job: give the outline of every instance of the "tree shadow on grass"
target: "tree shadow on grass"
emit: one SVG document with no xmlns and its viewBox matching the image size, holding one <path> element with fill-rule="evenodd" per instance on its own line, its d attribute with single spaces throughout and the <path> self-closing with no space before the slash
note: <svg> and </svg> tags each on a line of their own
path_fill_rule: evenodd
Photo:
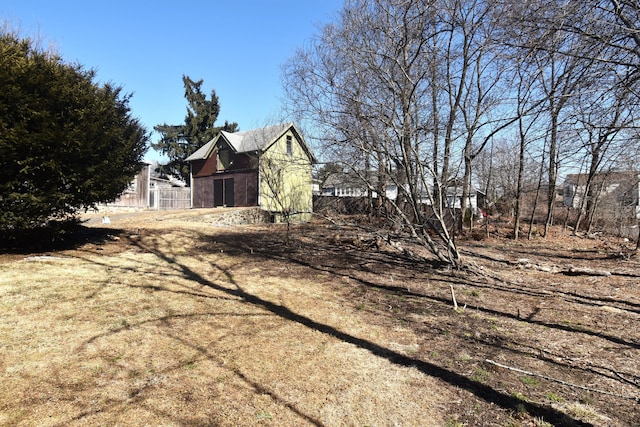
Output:
<svg viewBox="0 0 640 427">
<path fill-rule="evenodd" d="M 130 288 L 183 295 L 196 298 L 233 301 L 246 301 L 240 294 L 235 295 L 226 288 L 214 286 L 212 282 L 200 280 L 176 260 L 177 254 L 158 248 L 155 239 L 162 240 L 163 236 L 148 233 L 150 244 L 141 244 L 145 239 L 144 233 L 137 234 L 122 232 L 118 252 L 144 253 L 153 254 L 157 260 L 147 268 L 147 263 L 136 266 L 120 266 L 106 258 L 90 256 L 101 253 L 92 248 L 81 248 L 73 253 L 73 258 L 102 267 L 116 276 L 131 273 L 149 273 L 163 278 L 156 284 L 118 283 L 117 286 L 126 286 Z M 167 375 L 189 363 L 195 363 L 201 360 L 208 360 L 228 370 L 243 382 L 258 395 L 267 395 L 279 405 L 286 408 L 308 424 L 321 427 L 324 423 L 307 414 L 272 390 L 251 379 L 249 375 L 237 367 L 225 366 L 225 362 L 208 348 L 169 330 L 164 331 L 165 337 L 197 352 L 198 358 L 176 363 L 164 370 L 154 372 L 155 376 Z M 130 389 L 126 400 L 111 399 L 99 407 L 81 410 L 71 418 L 58 425 L 67 425 L 68 421 L 76 422 L 84 420 L 106 411 L 124 412 L 130 403 L 135 403 L 149 411 L 183 425 L 220 425 L 220 421 L 215 419 L 205 421 L 202 417 L 189 419 L 164 410 L 146 405 L 144 401 L 147 390 L 154 387 L 153 383 L 144 383 Z M 264 311 L 256 306 L 257 313 L 248 314 L 242 313 L 207 311 L 199 313 L 173 314 L 161 316 L 135 323 L 124 322 L 113 327 L 103 333 L 97 334 L 87 339 L 75 351 L 82 352 L 98 341 L 119 334 L 142 328 L 149 324 L 168 324 L 174 320 L 207 318 L 214 317 L 252 317 L 275 316 L 274 313 Z M 44 380 L 57 389 L 78 388 L 76 384 L 69 386 L 64 379 L 51 378 Z M 217 291 L 223 288 L 225 293 L 207 292 L 206 289 Z M 164 271 L 157 271 L 167 264 L 170 268 Z M 182 282 L 185 278 L 190 282 L 186 285 Z M 200 284 L 199 289 L 195 289 L 194 283 Z M 113 253 L 113 248 L 104 252 Z M 108 235 L 113 235 L 111 228 Z"/>
<path fill-rule="evenodd" d="M 374 252 L 356 248 L 334 247 L 327 249 L 304 247 L 296 249 L 283 244 L 275 233 L 265 234 L 252 233 L 251 252 L 260 256 L 267 260 L 275 260 L 289 262 L 334 276 L 348 278 L 369 289 L 376 289 L 397 295 L 434 301 L 448 305 L 452 303 L 450 298 L 411 291 L 405 285 L 389 285 L 370 281 L 357 276 L 353 269 L 345 268 L 345 265 L 357 266 L 371 262 L 376 263 L 383 263 L 389 272 L 395 272 L 394 267 L 413 270 L 424 273 L 436 271 L 437 263 L 421 263 L 403 258 L 399 254 Z M 579 333 L 603 339 L 621 345 L 640 350 L 640 343 L 600 332 L 563 323 L 555 323 L 528 317 L 520 317 L 519 313 L 493 309 L 477 304 L 473 308 L 488 315 L 502 317 L 571 333 Z M 528 289 L 522 285 L 503 283 L 491 284 L 486 280 L 475 280 L 471 277 L 467 278 L 463 282 L 455 275 L 448 272 L 440 272 L 447 282 L 453 284 L 470 285 L 481 288 L 490 288 L 502 292 L 520 294 L 524 293 L 536 297 L 548 297 L 552 295 L 548 292 L 543 292 L 538 289 Z M 230 254 L 245 256 L 248 250 L 247 237 L 240 234 L 215 235 L 216 244 L 224 246 Z M 582 296 L 557 290 L 552 293 L 571 297 L 575 303 L 582 304 L 592 307 L 599 307 L 605 302 L 615 302 L 631 307 L 623 307 L 628 311 L 635 311 L 635 304 L 618 301 Z M 205 243 L 210 238 L 203 236 Z M 398 283 L 403 283 L 401 274 Z"/>
<path fill-rule="evenodd" d="M 76 249 L 87 244 L 103 245 L 117 236 L 123 234 L 124 230 L 112 228 L 86 227 L 75 221 L 56 224 L 48 227 L 14 231 L 9 232 L 5 230 L 0 234 L 0 254 L 16 254 L 21 255 L 45 252 Z"/>
<path fill-rule="evenodd" d="M 487 385 L 431 363 L 407 356 L 368 340 L 344 332 L 334 327 L 314 320 L 304 315 L 295 312 L 285 306 L 274 303 L 244 290 L 233 277 L 232 272 L 221 266 L 212 263 L 212 266 L 221 271 L 232 288 L 223 286 L 208 279 L 200 273 L 187 265 L 180 263 L 177 257 L 167 253 L 158 246 L 153 246 L 139 240 L 136 244 L 143 250 L 154 254 L 165 262 L 172 265 L 181 272 L 184 277 L 198 284 L 243 300 L 248 303 L 266 310 L 282 318 L 328 335 L 344 342 L 365 350 L 377 357 L 383 358 L 397 365 L 414 368 L 427 375 L 442 380 L 453 386 L 461 388 L 490 403 L 515 412 L 524 410 L 530 415 L 558 425 L 587 426 L 591 424 L 575 419 L 564 413 L 551 407 L 522 400 L 499 391 Z M 232 239 L 237 243 L 237 247 L 246 246 L 247 236 L 235 234 L 227 236 L 216 235 L 216 241 L 224 241 L 227 246 Z M 306 416 L 307 420 L 319 425 L 318 421 Z M 246 249 L 240 249 L 241 253 L 246 253 Z M 284 255 L 278 254 L 279 259 Z M 251 235 L 255 239 L 255 232 Z"/>
<path fill-rule="evenodd" d="M 176 333 L 166 332 L 166 337 L 181 345 L 194 350 L 196 355 L 186 360 L 178 361 L 161 370 L 153 371 L 153 378 L 162 378 L 182 369 L 186 366 L 207 360 L 212 362 L 221 367 L 225 367 L 229 370 L 258 394 L 267 395 L 275 402 L 285 407 L 310 424 L 319 427 L 324 426 L 321 422 L 306 414 L 290 403 L 283 399 L 274 392 L 254 381 L 236 367 L 226 367 L 226 363 L 222 357 L 210 351 L 206 346 L 195 343 Z M 127 388 L 126 399 L 108 399 L 107 404 L 82 410 L 72 417 L 55 425 L 61 427 L 73 422 L 85 421 L 91 417 L 109 411 L 120 414 L 125 413 L 131 404 L 137 404 L 149 411 L 176 422 L 180 425 L 220 425 L 219 421 L 212 419 L 205 420 L 194 413 L 192 419 L 184 415 L 178 415 L 171 411 L 148 405 L 144 403 L 146 393 L 157 385 L 155 380 L 145 380 Z M 196 319 L 201 317 L 230 316 L 252 317 L 257 316 L 270 316 L 274 314 L 261 313 L 243 314 L 209 312 L 204 313 L 167 315 L 115 329 L 103 334 L 97 335 L 84 342 L 82 346 L 77 351 L 85 350 L 87 346 L 105 337 L 143 327 L 151 323 L 168 324 L 174 320 L 187 319 Z M 31 377 L 31 382 L 44 382 L 57 389 L 73 388 L 74 392 L 90 391 L 94 389 L 94 384 L 75 384 L 69 385 L 66 378 L 55 375 L 45 378 Z M 51 400 L 50 395 L 37 399 L 31 399 L 30 404 L 43 404 Z"/>
</svg>

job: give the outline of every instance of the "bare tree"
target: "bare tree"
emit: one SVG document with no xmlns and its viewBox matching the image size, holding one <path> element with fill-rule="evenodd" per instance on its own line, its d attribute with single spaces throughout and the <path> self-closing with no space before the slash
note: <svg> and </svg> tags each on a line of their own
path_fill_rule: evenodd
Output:
<svg viewBox="0 0 640 427">
<path fill-rule="evenodd" d="M 449 117 L 444 145 L 444 157 L 434 157 L 439 153 L 434 124 L 440 124 L 434 113 L 434 96 L 439 99 L 442 94 L 438 81 L 432 80 L 442 72 L 433 62 L 443 48 L 439 34 L 443 21 L 437 18 L 442 3 L 434 1 L 380 0 L 372 1 L 354 0 L 347 2 L 338 24 L 325 26 L 320 37 L 312 46 L 298 52 L 285 68 L 286 88 L 294 109 L 313 123 L 313 128 L 323 131 L 318 139 L 331 147 L 342 149 L 349 146 L 360 152 L 366 166 L 377 168 L 376 179 L 369 178 L 359 164 L 352 164 L 367 186 L 382 197 L 381 178 L 398 187 L 398 198 L 387 202 L 414 240 L 428 248 L 442 263 L 459 266 L 460 257 L 447 222 L 442 197 L 443 176 L 447 176 L 455 120 Z M 436 164 L 441 170 L 434 170 Z"/>
<path fill-rule="evenodd" d="M 573 20 L 567 20 L 566 29 L 581 37 L 598 50 L 606 49 L 607 55 L 590 55 L 601 63 L 617 65 L 624 76 L 618 83 L 621 87 L 627 88 L 636 98 L 640 96 L 637 90 L 637 84 L 640 79 L 640 3 L 635 0 L 590 0 L 581 2 L 575 2 L 576 9 Z M 568 56 L 575 56 L 581 53 L 568 50 L 562 53 Z"/>
<path fill-rule="evenodd" d="M 529 0 L 514 9 L 510 17 L 510 22 L 518 33 L 510 45 L 520 51 L 520 57 L 535 70 L 540 70 L 539 77 L 540 85 L 546 104 L 544 108 L 548 135 L 547 143 L 547 214 L 545 224 L 545 235 L 553 222 L 554 206 L 558 172 L 560 165 L 561 153 L 571 142 L 565 129 L 570 128 L 567 110 L 578 94 L 592 85 L 592 71 L 601 48 L 593 46 L 571 29 L 585 22 L 586 18 L 577 14 L 582 10 L 577 2 L 562 3 L 555 0 Z"/>
<path fill-rule="evenodd" d="M 633 111 L 633 106 L 628 103 L 629 97 L 629 92 L 622 90 L 614 84 L 610 89 L 594 91 L 584 95 L 587 99 L 581 103 L 581 109 L 577 111 L 578 135 L 581 139 L 583 150 L 588 168 L 584 185 L 584 196 L 581 200 L 580 210 L 574 228 L 574 233 L 578 230 L 584 215 L 586 215 L 589 231 L 593 222 L 594 217 L 598 191 L 593 187 L 596 177 L 611 168 L 620 153 L 619 149 L 625 146 L 624 130 L 633 124 L 634 120 Z M 603 81 L 600 87 L 606 88 Z"/>
<path fill-rule="evenodd" d="M 517 173 L 515 195 L 514 220 L 514 226 L 513 230 L 514 240 L 519 240 L 520 221 L 522 216 L 522 207 L 523 195 L 525 187 L 525 167 L 526 155 L 529 145 L 536 140 L 535 135 L 535 127 L 542 114 L 542 110 L 538 108 L 542 103 L 539 98 L 539 91 L 536 90 L 536 83 L 538 80 L 538 70 L 528 68 L 518 60 L 517 54 L 515 57 L 517 63 L 515 70 L 517 84 L 516 95 L 516 106 L 518 119 L 517 128 L 518 151 Z M 535 214 L 535 205 L 532 211 Z"/>
<path fill-rule="evenodd" d="M 315 40 L 297 52 L 284 67 L 284 85 L 290 110 L 322 149 L 321 158 L 339 163 L 361 179 L 374 210 L 391 206 L 390 220 L 399 222 L 415 240 L 429 249 L 442 262 L 453 266 L 461 263 L 450 218 L 455 204 L 446 189 L 453 182 L 462 186 L 461 208 L 463 212 L 474 175 L 475 163 L 489 145 L 511 136 L 517 143 L 517 159 L 509 176 L 517 179 L 501 185 L 516 195 L 514 234 L 518 234 L 525 183 L 535 173 L 538 183 L 531 222 L 535 216 L 538 196 L 546 198 L 545 236 L 553 220 L 557 181 L 562 169 L 575 167 L 588 152 L 600 157 L 603 149 L 616 144 L 626 129 L 634 126 L 630 99 L 638 99 L 640 52 L 637 2 L 626 0 L 591 0 L 584 2 L 560 2 L 556 0 L 524 0 L 516 4 L 502 0 L 347 0 L 337 22 L 325 26 Z M 398 199 L 385 199 L 385 187 L 391 183 L 398 188 Z M 616 117 L 616 99 L 621 100 L 627 99 Z M 594 101 L 604 108 L 592 108 Z M 492 179 L 499 176 L 492 167 Z"/>
<path fill-rule="evenodd" d="M 494 2 L 474 1 L 453 3 L 454 7 L 450 12 L 453 20 L 450 33 L 453 40 L 457 40 L 459 46 L 457 54 L 447 56 L 451 64 L 448 68 L 449 81 L 455 71 L 459 71 L 459 77 L 453 77 L 460 82 L 454 98 L 460 100 L 457 106 L 461 120 L 461 138 L 464 142 L 462 153 L 464 167 L 460 210 L 462 215 L 466 214 L 468 197 L 472 178 L 472 163 L 494 137 L 515 122 L 517 118 L 510 109 L 504 108 L 508 98 L 507 62 L 499 45 L 495 43 L 495 34 L 499 28 Z"/>
<path fill-rule="evenodd" d="M 522 58 L 534 69 L 540 67 L 546 105 L 548 137 L 547 162 L 548 181 L 546 232 L 553 219 L 554 193 L 562 152 L 572 163 L 583 163 L 581 156 L 587 156 L 588 176 L 595 176 L 604 166 L 603 162 L 611 146 L 617 144 L 625 129 L 635 126 L 629 107 L 632 97 L 637 101 L 640 94 L 638 90 L 640 57 L 640 7 L 638 1 L 618 0 L 596 0 L 581 2 L 558 2 L 554 0 L 527 0 L 509 8 L 512 26 L 517 29 L 508 45 L 520 50 Z M 594 205 L 587 200 L 586 215 L 592 218 Z M 582 209 L 578 219 L 578 226 L 582 218 Z"/>
</svg>

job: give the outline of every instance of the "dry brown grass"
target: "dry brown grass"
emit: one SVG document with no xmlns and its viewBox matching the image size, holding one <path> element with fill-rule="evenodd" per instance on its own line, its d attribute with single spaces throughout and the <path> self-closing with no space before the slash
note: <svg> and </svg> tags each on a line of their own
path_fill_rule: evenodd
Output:
<svg viewBox="0 0 640 427">
<path fill-rule="evenodd" d="M 637 403 L 624 397 L 637 396 L 640 385 L 637 361 L 640 354 L 640 333 L 633 326 L 640 318 L 639 262 L 635 259 L 619 260 L 599 242 L 555 237 L 553 241 L 521 243 L 498 239 L 462 242 L 464 255 L 493 273 L 486 277 L 444 271 L 405 260 L 390 248 L 379 250 L 361 245 L 357 229 L 343 228 L 340 233 L 349 237 L 336 242 L 334 227 L 320 224 L 294 227 L 290 245 L 285 243 L 284 226 L 212 226 L 208 211 L 196 211 L 114 215 L 109 229 L 95 228 L 97 238 L 75 248 L 43 254 L 0 255 L 0 425 L 38 426 L 99 425 L 448 426 L 508 426 L 589 425 L 633 426 L 640 417 Z M 523 257 L 538 265 L 568 263 L 623 272 L 609 277 L 571 277 L 525 267 L 513 261 Z M 530 377 L 486 363 L 486 359 L 590 388 L 608 391 L 622 397 L 592 393 L 539 377 Z M 455 286 L 461 310 L 455 312 L 450 305 L 450 284 Z M 102 227 L 94 217 L 89 227 Z"/>
<path fill-rule="evenodd" d="M 451 397 L 436 388 L 437 381 L 410 367 L 397 366 L 385 358 L 373 357 L 368 351 L 283 316 L 276 311 L 281 308 L 340 331 L 390 345 L 386 329 L 366 322 L 355 310 L 341 303 L 324 283 L 297 276 L 286 262 L 252 260 L 251 251 L 240 256 L 215 247 L 217 228 L 183 224 L 179 227 L 166 221 L 144 230 L 128 232 L 106 243 L 53 254 L 49 258 L 5 257 L 0 262 L 0 355 L 0 425 L 280 425 L 443 425 L 441 404 Z M 207 238 L 209 245 L 198 245 Z"/>
</svg>

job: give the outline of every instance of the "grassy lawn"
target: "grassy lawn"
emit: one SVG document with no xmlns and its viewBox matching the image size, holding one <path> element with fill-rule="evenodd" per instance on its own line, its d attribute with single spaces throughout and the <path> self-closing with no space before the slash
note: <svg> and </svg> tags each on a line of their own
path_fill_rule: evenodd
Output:
<svg viewBox="0 0 640 427">
<path fill-rule="evenodd" d="M 371 357 L 369 352 L 290 318 L 293 312 L 305 320 L 388 345 L 386 329 L 365 323 L 356 310 L 334 296 L 324 273 L 302 274 L 285 261 L 268 261 L 246 250 L 232 251 L 216 244 L 217 228 L 160 228 L 114 235 L 105 242 L 41 256 L 5 256 L 0 263 L 0 397 L 0 425 L 290 425 L 391 425 L 401 420 L 404 425 L 442 425 L 443 419 L 437 406 L 448 399 L 447 393 L 435 392 L 435 381 L 411 367 L 398 366 L 383 358 Z M 412 340 L 408 332 L 399 330 L 397 339 Z"/>
<path fill-rule="evenodd" d="M 344 227 L 337 232 L 331 224 L 294 226 L 289 240 L 284 226 L 219 226 L 200 211 L 168 214 L 149 213 L 114 216 L 110 225 L 90 221 L 83 242 L 66 249 L 42 253 L 9 253 L 0 256 L 0 426 L 130 425 L 417 426 L 538 426 L 561 425 L 634 426 L 640 415 L 636 400 L 640 387 L 637 361 L 640 356 L 640 295 L 637 257 L 616 258 L 597 241 L 560 239 L 516 244 L 507 240 L 459 241 L 464 255 L 489 273 L 483 276 L 434 268 L 430 263 L 407 260 L 394 247 L 370 247 L 357 235 L 363 231 Z M 611 276 L 584 277 L 558 274 L 565 263 L 614 271 Z M 450 287 L 454 286 L 460 310 L 452 310 Z M 530 258 L 525 268 L 519 258 Z"/>
</svg>

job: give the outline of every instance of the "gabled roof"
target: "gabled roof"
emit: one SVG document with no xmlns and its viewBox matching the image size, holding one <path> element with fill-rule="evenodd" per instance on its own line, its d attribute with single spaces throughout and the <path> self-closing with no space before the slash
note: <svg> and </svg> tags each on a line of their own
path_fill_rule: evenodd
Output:
<svg viewBox="0 0 640 427">
<path fill-rule="evenodd" d="M 316 160 L 293 123 L 284 123 L 266 127 L 233 133 L 222 131 L 215 137 L 184 160 L 189 161 L 207 159 L 221 138 L 237 153 L 258 152 L 262 152 L 266 150 L 274 143 L 288 130 L 292 127 L 307 154 L 312 161 Z"/>
</svg>

